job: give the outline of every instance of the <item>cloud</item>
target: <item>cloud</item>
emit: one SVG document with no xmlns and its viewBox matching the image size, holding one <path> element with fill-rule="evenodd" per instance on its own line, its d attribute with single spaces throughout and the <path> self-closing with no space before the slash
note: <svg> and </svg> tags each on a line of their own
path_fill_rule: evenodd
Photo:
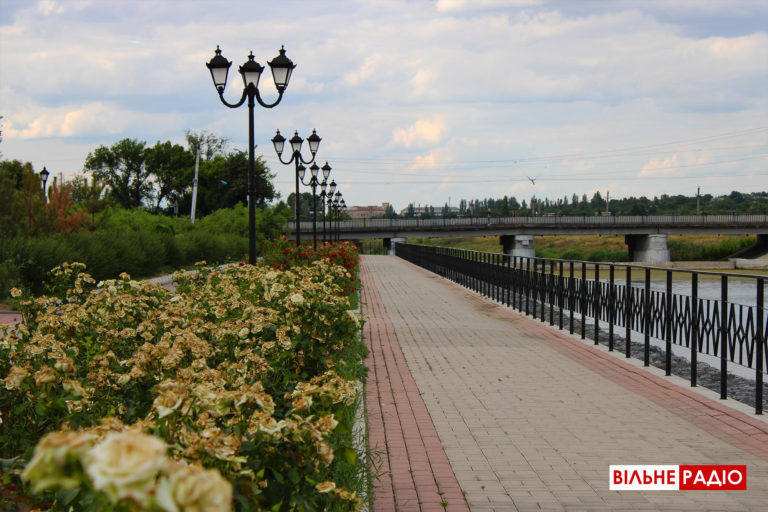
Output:
<svg viewBox="0 0 768 512">
<path fill-rule="evenodd" d="M 52 0 L 42 0 L 37 3 L 37 8 L 42 15 L 47 16 L 53 14 L 60 14 L 64 12 L 64 8 L 56 2 Z"/>
<path fill-rule="evenodd" d="M 765 125 L 768 41 L 766 7 L 752 1 L 610 2 L 463 0 L 402 0 L 338 3 L 319 0 L 311 11 L 299 2 L 263 4 L 258 21 L 241 17 L 248 1 L 215 2 L 198 0 L 178 9 L 178 2 L 7 1 L 0 13 L 0 110 L 5 128 L 1 150 L 5 158 L 53 160 L 63 153 L 75 166 L 83 162 L 62 148 L 98 144 L 133 136 L 145 140 L 181 140 L 185 129 L 209 129 L 231 139 L 233 148 L 247 147 L 246 109 L 228 109 L 219 103 L 204 65 L 218 42 L 233 64 L 226 99 L 237 101 L 243 88 L 236 70 L 251 49 L 263 65 L 283 43 L 297 67 L 282 103 L 273 109 L 256 109 L 256 142 L 267 152 L 275 129 L 305 135 L 316 127 L 323 140 L 320 157 L 333 165 L 335 176 L 356 187 L 350 201 L 374 204 L 408 194 L 409 200 L 442 204 L 449 194 L 453 199 L 487 197 L 510 190 L 496 181 L 467 181 L 481 175 L 493 177 L 541 175 L 536 185 L 514 182 L 521 191 L 546 191 L 551 197 L 581 193 L 593 184 L 615 180 L 621 194 L 653 194 L 662 185 L 671 192 L 684 191 L 685 180 L 662 181 L 661 177 L 689 175 L 715 167 L 675 167 L 666 158 L 687 166 L 697 162 L 683 145 L 608 158 L 543 158 L 549 155 L 602 152 L 688 139 Z M 711 161 L 730 161 L 759 150 L 739 149 L 749 142 L 765 143 L 764 133 L 719 141 Z M 761 172 L 765 161 L 748 160 L 720 165 L 717 173 Z M 290 170 L 270 159 L 284 197 L 291 191 Z M 276 97 L 270 74 L 266 72 L 260 90 L 268 101 Z M 388 184 L 364 183 L 394 170 L 402 172 Z M 430 184 L 407 185 L 429 169 L 437 175 Z M 742 180 L 743 188 L 765 188 L 759 179 Z M 573 174 L 573 182 L 554 177 Z"/>
<path fill-rule="evenodd" d="M 438 159 L 439 157 L 439 153 L 436 149 L 423 156 L 419 155 L 414 157 L 410 166 L 410 170 L 430 169 L 434 169 L 439 167 L 441 163 Z M 445 161 L 441 162 L 445 164 Z"/>
<path fill-rule="evenodd" d="M 441 117 L 436 116 L 431 119 L 420 119 L 408 127 L 395 130 L 392 137 L 394 142 L 399 144 L 408 148 L 415 146 L 433 145 L 439 143 L 445 130 L 445 123 Z"/>
<path fill-rule="evenodd" d="M 458 12 L 474 10 L 502 8 L 531 6 L 543 4 L 543 0 L 437 0 L 436 7 L 439 12 Z"/>
<path fill-rule="evenodd" d="M 15 112 L 7 117 L 4 135 L 11 139 L 30 140 L 55 137 L 60 138 L 73 138 L 114 136 L 130 132 L 141 131 L 143 137 L 149 138 L 153 131 L 167 129 L 168 125 L 177 123 L 176 114 L 161 114 L 134 112 L 106 102 L 96 102 L 80 105 L 71 105 L 55 108 L 32 106 L 23 112 Z"/>
<path fill-rule="evenodd" d="M 661 158 L 652 158 L 644 165 L 638 175 L 642 177 L 648 177 L 653 176 L 657 177 L 665 174 L 669 174 L 669 171 L 676 171 L 680 166 L 677 153 L 672 155 L 673 156 Z"/>
</svg>

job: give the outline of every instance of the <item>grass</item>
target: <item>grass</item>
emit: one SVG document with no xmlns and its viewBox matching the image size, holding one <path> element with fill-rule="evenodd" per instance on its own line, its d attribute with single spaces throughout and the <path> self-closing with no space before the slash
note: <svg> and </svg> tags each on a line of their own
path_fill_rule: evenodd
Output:
<svg viewBox="0 0 768 512">
<path fill-rule="evenodd" d="M 628 261 L 628 252 L 623 235 L 555 235 L 551 236 L 536 236 L 534 242 L 537 256 L 547 258 L 576 259 L 594 261 Z M 670 235 L 668 240 L 672 261 L 711 261 L 721 259 L 755 243 L 755 236 L 703 235 Z M 478 236 L 474 237 L 451 237 L 419 238 L 409 239 L 411 243 L 435 246 L 440 246 L 499 253 L 502 251 L 498 236 Z"/>
</svg>

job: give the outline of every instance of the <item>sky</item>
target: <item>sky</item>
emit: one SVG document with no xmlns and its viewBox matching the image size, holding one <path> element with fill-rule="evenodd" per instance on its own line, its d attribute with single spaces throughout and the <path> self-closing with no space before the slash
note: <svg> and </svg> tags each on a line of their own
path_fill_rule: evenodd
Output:
<svg viewBox="0 0 768 512">
<path fill-rule="evenodd" d="M 315 129 L 322 139 L 317 157 L 320 166 L 327 161 L 348 205 L 393 204 L 398 211 L 409 204 L 456 205 L 460 199 L 512 196 L 522 199 L 610 193 L 612 198 L 669 194 L 717 194 L 768 190 L 768 3 L 762 0 L 588 1 L 521 0 L 229 1 L 3 0 L 0 4 L 0 153 L 68 177 L 79 175 L 88 152 L 124 138 L 183 143 L 185 130 L 205 130 L 229 138 L 231 149 L 247 149 L 248 132 L 247 108 L 229 109 L 220 103 L 205 64 L 218 44 L 233 63 L 225 95 L 232 102 L 242 95 L 242 81 L 236 70 L 251 50 L 262 65 L 276 56 L 281 44 L 297 66 L 281 103 L 273 109 L 257 107 L 255 119 L 256 154 L 263 154 L 283 199 L 293 190 L 293 168 L 279 164 L 270 141 L 277 128 L 288 137 L 296 130 L 305 138 Z M 268 69 L 262 76 L 259 93 L 269 102 L 277 95 Z"/>
</svg>

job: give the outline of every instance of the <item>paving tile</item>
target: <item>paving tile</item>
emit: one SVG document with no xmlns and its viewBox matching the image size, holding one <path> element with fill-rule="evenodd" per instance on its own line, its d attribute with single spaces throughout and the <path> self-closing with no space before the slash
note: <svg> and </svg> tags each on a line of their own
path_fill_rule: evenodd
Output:
<svg viewBox="0 0 768 512">
<path fill-rule="evenodd" d="M 392 451 L 387 462 L 392 475 L 418 467 L 420 474 L 429 468 L 445 480 L 449 474 L 454 482 L 428 485 L 428 479 L 411 477 L 417 497 L 421 487 L 448 489 L 455 495 L 466 494 L 459 505 L 450 501 L 447 510 L 509 510 L 762 510 L 768 499 L 768 425 L 624 361 L 395 257 L 364 255 L 362 269 L 364 310 L 367 316 L 366 334 L 380 340 L 372 352 L 370 378 L 379 383 L 374 399 L 367 396 L 368 408 L 388 402 L 389 417 L 382 411 L 377 434 Z M 608 490 L 608 464 L 662 464 L 748 464 L 748 492 L 612 492 Z M 384 496 L 393 493 L 391 480 L 375 492 Z M 438 464 L 430 460 L 435 450 L 448 457 Z M 420 510 L 418 503 L 410 503 L 404 510 Z"/>
</svg>

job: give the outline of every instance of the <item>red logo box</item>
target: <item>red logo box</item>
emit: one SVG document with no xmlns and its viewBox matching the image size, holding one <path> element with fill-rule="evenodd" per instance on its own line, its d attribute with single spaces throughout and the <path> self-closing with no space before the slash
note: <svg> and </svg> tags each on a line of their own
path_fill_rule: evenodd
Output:
<svg viewBox="0 0 768 512">
<path fill-rule="evenodd" d="M 746 465 L 679 465 L 679 490 L 747 490 L 747 472 Z"/>
</svg>

